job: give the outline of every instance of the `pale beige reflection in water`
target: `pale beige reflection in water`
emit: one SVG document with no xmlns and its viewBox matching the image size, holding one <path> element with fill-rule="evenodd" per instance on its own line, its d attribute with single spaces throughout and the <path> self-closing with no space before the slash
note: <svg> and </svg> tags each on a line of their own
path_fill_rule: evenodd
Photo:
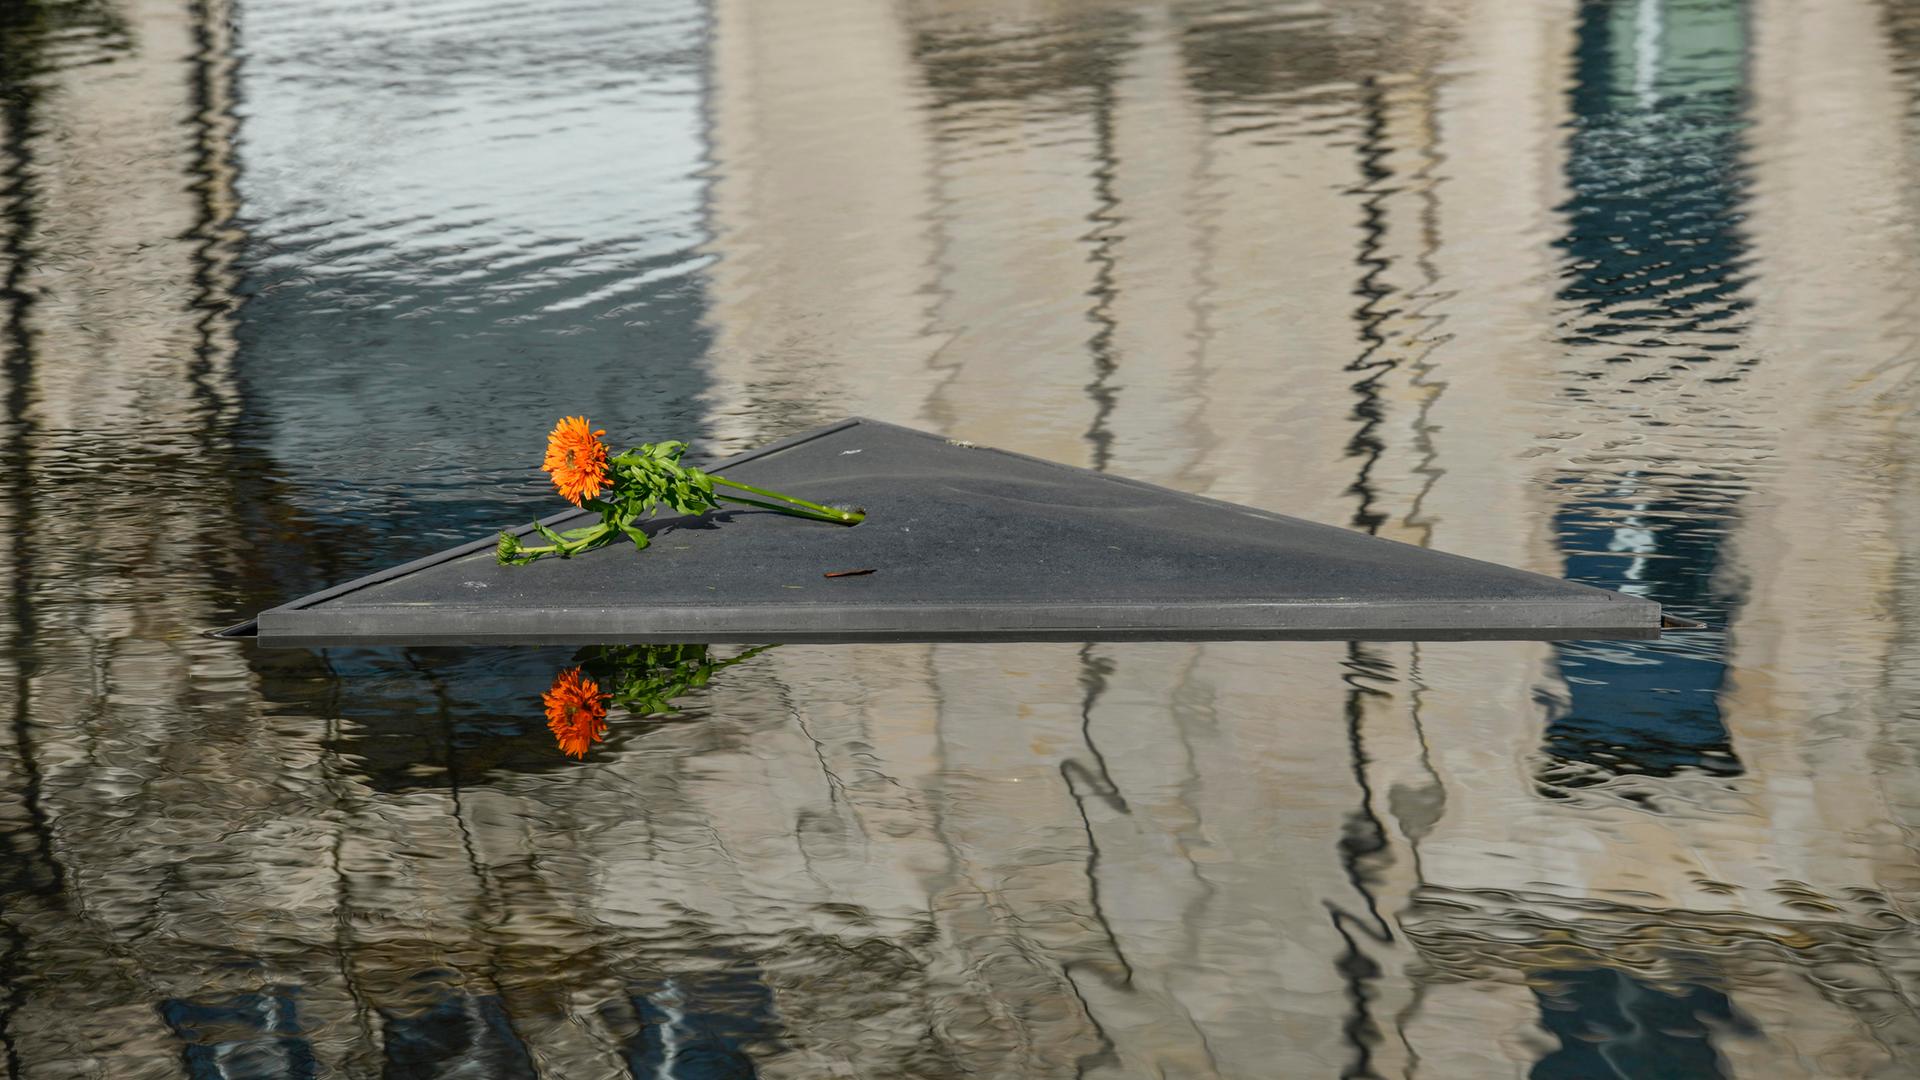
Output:
<svg viewBox="0 0 1920 1080">
<path fill-rule="evenodd" d="M 1361 4 L 570 1 L 555 5 L 23 0 L 0 17 L 0 260 L 6 267 L 0 657 L 0 1051 L 18 1076 L 860 1076 L 1897 1077 L 1920 1062 L 1920 648 L 1914 356 L 1920 12 L 1904 0 Z M 625 437 L 691 436 L 715 454 L 857 413 L 1650 596 L 1717 629 L 1652 645 L 1505 643 L 781 647 L 726 669 L 667 718 L 620 716 L 580 763 L 555 748 L 539 702 L 566 650 L 268 652 L 195 634 L 262 605 L 480 533 L 544 504 L 527 470 L 554 415 L 584 410 Z"/>
</svg>

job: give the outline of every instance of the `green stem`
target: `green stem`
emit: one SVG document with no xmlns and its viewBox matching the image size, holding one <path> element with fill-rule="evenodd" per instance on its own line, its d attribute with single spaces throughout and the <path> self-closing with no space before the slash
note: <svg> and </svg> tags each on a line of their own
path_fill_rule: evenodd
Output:
<svg viewBox="0 0 1920 1080">
<path fill-rule="evenodd" d="M 859 524 L 864 518 L 864 512 L 852 511 L 827 506 L 727 479 L 718 475 L 708 474 L 712 482 L 763 497 L 777 500 L 810 511 L 821 520 L 848 525 Z M 752 501 L 730 496 L 721 496 L 746 503 Z"/>
<path fill-rule="evenodd" d="M 569 556 L 580 552 L 607 534 L 611 530 L 603 523 L 577 530 L 570 530 L 560 534 L 568 542 L 537 547 L 522 546 L 518 549 L 521 554 L 539 556 L 550 554 Z"/>
<path fill-rule="evenodd" d="M 853 524 L 858 522 L 848 522 L 837 514 L 823 514 L 793 506 L 774 503 L 738 496 L 723 494 L 716 494 L 715 499 L 747 505 L 802 518 L 836 524 Z"/>
</svg>

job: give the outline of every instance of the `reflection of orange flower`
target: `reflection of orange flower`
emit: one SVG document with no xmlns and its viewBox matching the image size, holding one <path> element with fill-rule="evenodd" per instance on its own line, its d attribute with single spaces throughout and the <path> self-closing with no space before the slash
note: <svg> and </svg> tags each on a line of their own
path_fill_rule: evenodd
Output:
<svg viewBox="0 0 1920 1080">
<path fill-rule="evenodd" d="M 608 448 L 600 440 L 605 430 L 591 430 L 585 417 L 565 417 L 558 421 L 550 434 L 542 468 L 549 474 L 561 495 L 577 506 L 587 499 L 596 497 L 607 484 Z"/>
<path fill-rule="evenodd" d="M 584 676 L 580 667 L 573 667 L 560 673 L 543 697 L 549 728 L 555 736 L 561 750 L 572 757 L 584 758 L 592 744 L 603 740 L 606 730 L 607 697 L 593 680 Z"/>
</svg>

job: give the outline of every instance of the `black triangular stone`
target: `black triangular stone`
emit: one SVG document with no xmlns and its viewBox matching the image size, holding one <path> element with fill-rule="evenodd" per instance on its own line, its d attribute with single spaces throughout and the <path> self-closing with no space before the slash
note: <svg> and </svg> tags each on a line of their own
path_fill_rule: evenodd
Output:
<svg viewBox="0 0 1920 1080">
<path fill-rule="evenodd" d="M 257 619 L 262 643 L 287 645 L 1287 639 L 1654 638 L 1662 621 L 1657 603 L 1555 579 L 867 420 L 849 420 L 780 441 L 719 464 L 711 471 L 815 501 L 866 508 L 867 522 L 849 529 L 742 507 L 701 518 L 662 518 L 644 554 L 622 542 L 574 558 L 503 568 L 489 538 L 270 609 Z M 548 522 L 558 527 L 589 523 L 591 514 L 579 512 Z M 872 574 L 828 578 L 848 569 Z"/>
</svg>

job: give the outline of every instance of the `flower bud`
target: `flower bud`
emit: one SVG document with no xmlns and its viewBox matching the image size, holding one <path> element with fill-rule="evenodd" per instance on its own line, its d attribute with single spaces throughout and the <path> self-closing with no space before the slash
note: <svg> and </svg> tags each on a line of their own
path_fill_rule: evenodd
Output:
<svg viewBox="0 0 1920 1080">
<path fill-rule="evenodd" d="M 510 565 L 521 555 L 522 545 L 518 537 L 511 532 L 503 531 L 500 535 L 496 549 L 497 561 L 503 565 Z"/>
</svg>

